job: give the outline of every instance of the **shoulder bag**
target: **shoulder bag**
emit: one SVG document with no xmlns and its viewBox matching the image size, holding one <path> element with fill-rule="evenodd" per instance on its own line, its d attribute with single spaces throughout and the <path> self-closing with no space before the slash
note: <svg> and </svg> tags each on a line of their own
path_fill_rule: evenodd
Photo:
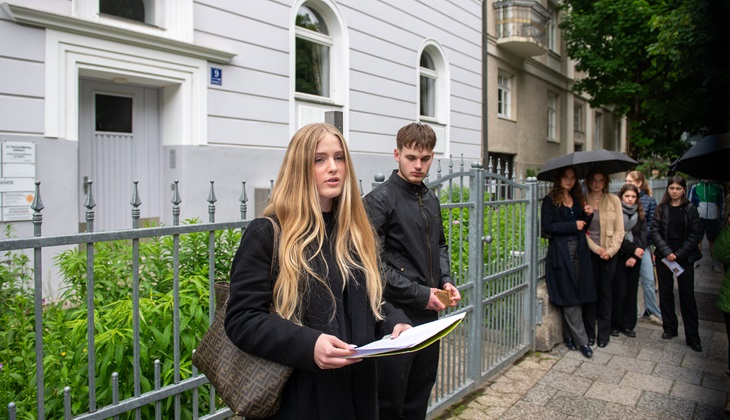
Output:
<svg viewBox="0 0 730 420">
<path fill-rule="evenodd" d="M 281 394 L 293 368 L 244 352 L 231 342 L 224 329 L 224 322 L 231 284 L 227 282 L 215 282 L 216 308 L 214 320 L 193 354 L 192 364 L 206 376 L 225 404 L 238 416 L 251 417 L 270 417 L 280 410 Z M 276 225 L 274 222 L 275 238 L 271 272 L 273 286 L 273 270 L 276 253 Z"/>
</svg>

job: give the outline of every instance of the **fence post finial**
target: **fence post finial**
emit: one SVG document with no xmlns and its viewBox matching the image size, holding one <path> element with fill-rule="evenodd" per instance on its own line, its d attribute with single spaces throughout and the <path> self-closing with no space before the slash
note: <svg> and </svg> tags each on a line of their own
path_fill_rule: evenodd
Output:
<svg viewBox="0 0 730 420">
<path fill-rule="evenodd" d="M 241 194 L 239 198 L 240 206 L 241 220 L 245 220 L 246 219 L 247 207 L 247 203 L 248 199 L 246 191 L 246 182 L 244 179 L 242 182 L 242 190 Z"/>
<path fill-rule="evenodd" d="M 140 211 L 139 207 L 141 204 L 141 200 L 138 191 L 138 180 L 133 180 L 133 191 L 132 198 L 129 204 L 133 207 L 132 210 L 132 224 L 133 229 L 137 229 L 139 226 Z"/>
</svg>

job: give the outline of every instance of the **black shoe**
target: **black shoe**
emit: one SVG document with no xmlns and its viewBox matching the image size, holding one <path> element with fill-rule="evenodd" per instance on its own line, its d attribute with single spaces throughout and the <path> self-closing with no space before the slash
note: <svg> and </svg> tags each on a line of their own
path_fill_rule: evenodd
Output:
<svg viewBox="0 0 730 420">
<path fill-rule="evenodd" d="M 594 346 L 595 344 L 595 339 L 593 338 L 589 338 L 588 342 L 588 346 Z"/>
<path fill-rule="evenodd" d="M 568 350 L 573 351 L 577 350 L 578 348 L 575 343 L 573 339 L 572 338 L 565 341 L 565 344 L 568 349 Z"/>
<path fill-rule="evenodd" d="M 598 341 L 598 347 L 604 348 L 605 347 L 608 345 L 608 341 Z"/>
<path fill-rule="evenodd" d="M 676 333 L 664 332 L 661 337 L 663 339 L 670 339 L 674 337 L 676 337 L 679 335 Z"/>
<path fill-rule="evenodd" d="M 688 346 L 694 351 L 698 352 L 702 352 L 702 347 L 700 343 L 688 343 Z"/>
<path fill-rule="evenodd" d="M 585 346 L 580 346 L 580 350 L 583 356 L 587 358 L 591 358 L 593 354 L 593 352 L 589 345 L 583 345 Z"/>
<path fill-rule="evenodd" d="M 619 330 L 617 329 L 612 329 L 610 333 L 611 336 L 618 337 L 619 335 Z"/>
<path fill-rule="evenodd" d="M 630 329 L 626 328 L 628 329 L 622 329 L 621 332 L 622 333 L 626 336 L 629 337 L 636 337 L 636 333 L 634 330 Z"/>
</svg>

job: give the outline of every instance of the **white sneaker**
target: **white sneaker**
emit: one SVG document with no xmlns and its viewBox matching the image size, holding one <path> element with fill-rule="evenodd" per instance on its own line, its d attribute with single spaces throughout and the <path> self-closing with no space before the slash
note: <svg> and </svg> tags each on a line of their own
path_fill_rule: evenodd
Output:
<svg viewBox="0 0 730 420">
<path fill-rule="evenodd" d="M 651 323 L 658 325 L 663 325 L 662 319 L 658 317 L 658 316 L 654 314 L 650 314 L 648 318 Z"/>
<path fill-rule="evenodd" d="M 723 271 L 722 267 L 718 264 L 713 264 L 712 268 L 713 272 L 718 273 L 722 273 Z"/>
</svg>

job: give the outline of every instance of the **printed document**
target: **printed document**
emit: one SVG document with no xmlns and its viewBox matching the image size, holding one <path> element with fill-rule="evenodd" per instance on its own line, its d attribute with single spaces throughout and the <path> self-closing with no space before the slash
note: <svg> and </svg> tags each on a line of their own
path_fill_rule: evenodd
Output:
<svg viewBox="0 0 730 420">
<path fill-rule="evenodd" d="M 679 277 L 684 271 L 680 264 L 679 264 L 675 261 L 669 261 L 666 257 L 662 259 L 662 261 L 673 273 L 676 277 Z"/>
<path fill-rule="evenodd" d="M 443 337 L 453 330 L 462 320 L 467 313 L 460 313 L 414 327 L 403 332 L 396 338 L 392 339 L 388 336 L 355 349 L 356 353 L 346 358 L 354 358 L 375 357 L 406 353 L 416 351 L 424 348 Z"/>
</svg>

